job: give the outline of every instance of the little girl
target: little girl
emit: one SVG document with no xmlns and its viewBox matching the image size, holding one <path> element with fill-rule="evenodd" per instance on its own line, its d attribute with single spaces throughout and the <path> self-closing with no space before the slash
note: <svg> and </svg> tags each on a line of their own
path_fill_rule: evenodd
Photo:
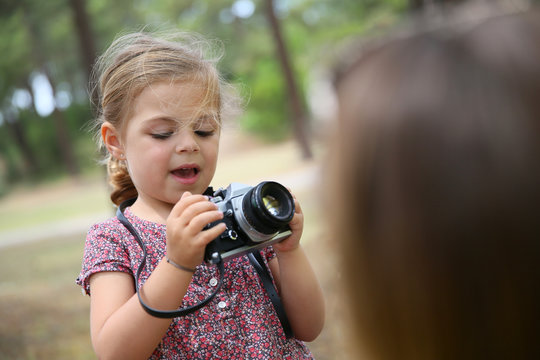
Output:
<svg viewBox="0 0 540 360">
<path fill-rule="evenodd" d="M 205 225 L 220 220 L 223 215 L 204 193 L 212 179 L 216 168 L 222 111 L 228 99 L 214 62 L 205 58 L 200 39 L 180 37 L 159 38 L 155 35 L 136 33 L 118 38 L 100 59 L 97 68 L 96 99 L 99 111 L 97 119 L 102 142 L 108 153 L 109 180 L 113 187 L 111 199 L 117 205 L 130 198 L 137 198 L 123 213 L 140 235 L 147 252 L 146 264 L 139 276 L 135 276 L 143 257 L 143 251 L 129 231 L 115 217 L 95 225 L 88 231 L 81 273 L 77 281 L 91 297 L 91 336 L 94 349 L 100 359 L 311 359 L 312 355 L 302 341 L 313 341 L 321 331 L 324 319 L 324 303 L 321 290 L 299 242 L 303 227 L 303 216 L 299 203 L 295 200 L 296 212 L 290 224 L 292 235 L 261 252 L 279 292 L 295 338 L 287 338 L 270 300 L 246 255 L 225 263 L 223 285 L 215 297 L 204 307 L 186 316 L 166 319 L 151 316 L 141 306 L 136 289 L 146 305 L 158 310 L 173 310 L 195 304 L 212 293 L 217 284 L 218 270 L 202 261 L 206 245 L 226 229 L 222 222 L 206 230 Z"/>
</svg>

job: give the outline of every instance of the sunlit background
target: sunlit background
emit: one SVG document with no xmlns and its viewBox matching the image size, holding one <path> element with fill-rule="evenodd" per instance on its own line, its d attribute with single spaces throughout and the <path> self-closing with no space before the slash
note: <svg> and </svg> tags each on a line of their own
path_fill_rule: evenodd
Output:
<svg viewBox="0 0 540 360">
<path fill-rule="evenodd" d="M 113 214 L 103 168 L 98 165 L 99 157 L 91 129 L 92 113 L 87 86 L 92 64 L 118 33 L 144 29 L 165 30 L 172 28 L 198 32 L 208 38 L 219 40 L 224 51 L 220 69 L 228 81 L 235 85 L 245 101 L 243 114 L 224 125 L 219 163 L 213 185 L 219 187 L 234 181 L 253 185 L 262 180 L 277 180 L 290 187 L 300 200 L 307 217 L 303 242 L 325 290 L 329 309 L 325 329 L 319 338 L 308 345 L 317 359 L 344 359 L 340 308 L 339 275 L 334 259 L 330 257 L 333 239 L 324 229 L 325 209 L 321 209 L 322 178 L 324 174 L 325 142 L 334 120 L 335 106 L 332 90 L 332 76 L 338 65 L 344 62 L 352 44 L 359 36 L 374 36 L 385 31 L 409 12 L 434 1 L 410 0 L 120 0 L 0 0 L 0 359 L 94 359 L 89 334 L 89 300 L 75 283 L 80 267 L 86 229 L 92 224 Z"/>
</svg>

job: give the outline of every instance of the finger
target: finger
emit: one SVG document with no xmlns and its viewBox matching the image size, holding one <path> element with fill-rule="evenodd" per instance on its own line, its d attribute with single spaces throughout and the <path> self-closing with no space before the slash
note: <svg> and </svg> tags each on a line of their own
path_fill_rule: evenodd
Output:
<svg viewBox="0 0 540 360">
<path fill-rule="evenodd" d="M 293 199 L 295 206 L 296 207 L 300 207 L 298 200 L 296 196 L 292 191 L 291 188 L 287 187 L 287 189 L 291 195 Z"/>
<path fill-rule="evenodd" d="M 210 242 L 215 239 L 227 229 L 226 224 L 221 222 L 208 229 L 204 230 L 200 233 L 200 240 L 202 245 L 206 245 Z"/>
<path fill-rule="evenodd" d="M 291 195 L 292 195 L 293 199 L 296 199 L 296 197 L 294 193 L 293 192 L 290 187 L 286 187 L 286 188 Z"/>
<path fill-rule="evenodd" d="M 295 228 L 299 226 L 299 225 L 302 226 L 304 218 L 303 215 L 302 210 L 298 201 L 295 201 L 295 212 L 289 224 L 292 228 Z"/>
<path fill-rule="evenodd" d="M 295 214 L 302 214 L 302 210 L 299 202 L 296 198 L 294 198 Z"/>
<path fill-rule="evenodd" d="M 289 223 L 289 227 L 291 227 L 291 229 L 296 229 L 303 224 L 303 215 L 300 213 L 296 213 L 293 217 Z"/>
<path fill-rule="evenodd" d="M 181 197 L 173 207 L 170 212 L 169 217 L 174 216 L 172 217 L 177 217 L 178 215 L 182 213 L 186 206 L 188 206 L 190 202 L 191 203 L 188 199 L 193 196 L 192 195 L 188 190 L 181 195 Z"/>
<path fill-rule="evenodd" d="M 181 199 L 192 195 L 192 193 L 188 191 L 186 191 L 182 194 Z"/>
<path fill-rule="evenodd" d="M 190 221 L 189 226 L 193 232 L 199 232 L 203 230 L 203 228 L 209 224 L 217 221 L 223 219 L 223 212 L 215 210 L 217 211 L 208 211 L 197 215 Z"/>
<path fill-rule="evenodd" d="M 213 212 L 218 210 L 218 206 L 210 201 L 204 200 L 205 201 L 200 201 L 192 204 L 187 207 L 180 216 L 179 219 L 186 224 L 191 223 L 195 217 L 204 213 L 209 212 Z"/>
<path fill-rule="evenodd" d="M 201 202 L 208 202 L 208 197 L 201 195 L 197 194 L 193 195 L 189 192 L 184 192 L 181 198 L 174 206 L 170 213 L 169 217 L 180 217 L 188 207 L 196 203 Z"/>
</svg>

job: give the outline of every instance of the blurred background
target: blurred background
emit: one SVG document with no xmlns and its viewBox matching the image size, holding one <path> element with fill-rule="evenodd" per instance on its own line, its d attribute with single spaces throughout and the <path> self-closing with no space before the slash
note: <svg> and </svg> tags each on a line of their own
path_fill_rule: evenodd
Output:
<svg viewBox="0 0 540 360">
<path fill-rule="evenodd" d="M 335 259 L 331 258 L 332 236 L 325 233 L 321 195 L 326 136 L 332 128 L 335 106 L 332 90 L 332 74 L 358 36 L 376 36 L 395 24 L 412 11 L 423 11 L 431 4 L 443 1 L 403 0 L 118 0 L 0 0 L 0 359 L 94 359 L 89 334 L 89 300 L 74 283 L 80 268 L 86 229 L 93 223 L 113 215 L 103 168 L 98 163 L 100 156 L 90 128 L 92 113 L 87 87 L 92 64 L 118 33 L 146 28 L 151 30 L 176 28 L 200 33 L 208 38 L 221 40 L 225 54 L 219 66 L 225 77 L 238 88 L 246 102 L 243 113 L 233 122 L 224 124 L 219 163 L 213 186 L 220 187 L 235 181 L 253 185 L 262 180 L 277 180 L 290 187 L 300 200 L 306 216 L 304 243 L 325 291 L 329 308 L 326 327 L 320 337 L 309 346 L 317 359 L 338 359 L 344 357 L 340 308 L 339 274 Z"/>
</svg>

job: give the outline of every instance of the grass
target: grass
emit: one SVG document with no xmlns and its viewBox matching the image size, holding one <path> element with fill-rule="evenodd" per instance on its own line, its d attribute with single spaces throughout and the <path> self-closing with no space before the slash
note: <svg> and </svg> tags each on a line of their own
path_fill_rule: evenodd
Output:
<svg viewBox="0 0 540 360">
<path fill-rule="evenodd" d="M 0 254 L 0 334 L 0 359 L 95 359 L 90 345 L 88 327 L 89 303 L 74 283 L 76 275 L 80 269 L 80 261 L 83 249 L 83 243 L 73 238 L 62 238 L 58 239 L 47 239 L 27 245 L 10 247 L 2 250 Z"/>
<path fill-rule="evenodd" d="M 94 177 L 77 181 L 65 180 L 32 189 L 19 190 L 0 201 L 0 359 L 10 360 L 19 359 L 95 359 L 91 346 L 89 332 L 89 300 L 74 282 L 80 270 L 85 231 L 67 236 L 59 236 L 44 233 L 40 240 L 29 243 L 1 247 L 3 236 L 13 230 L 39 227 L 49 222 L 68 221 L 72 218 L 110 210 L 105 183 L 100 178 Z M 313 182 L 305 186 L 290 186 L 301 202 L 306 218 L 303 242 L 327 296 L 328 308 L 327 324 L 320 337 L 309 346 L 318 360 L 340 359 L 342 331 L 336 320 L 336 311 L 339 306 L 336 285 L 339 275 L 326 249 L 319 206 L 320 192 Z M 224 186 L 233 181 L 255 185 L 259 180 L 290 179 L 282 175 L 301 173 L 304 169 L 316 166 L 315 162 L 300 162 L 294 143 L 289 143 L 261 146 L 252 144 L 236 145 L 236 150 L 223 150 L 214 184 Z"/>
<path fill-rule="evenodd" d="M 62 179 L 55 183 L 45 185 L 32 189 L 19 189 L 0 201 L 0 231 L 14 230 L 30 226 L 36 226 L 94 213 L 103 212 L 111 209 L 107 202 L 105 181 L 94 177 L 75 180 L 71 179 Z"/>
</svg>

